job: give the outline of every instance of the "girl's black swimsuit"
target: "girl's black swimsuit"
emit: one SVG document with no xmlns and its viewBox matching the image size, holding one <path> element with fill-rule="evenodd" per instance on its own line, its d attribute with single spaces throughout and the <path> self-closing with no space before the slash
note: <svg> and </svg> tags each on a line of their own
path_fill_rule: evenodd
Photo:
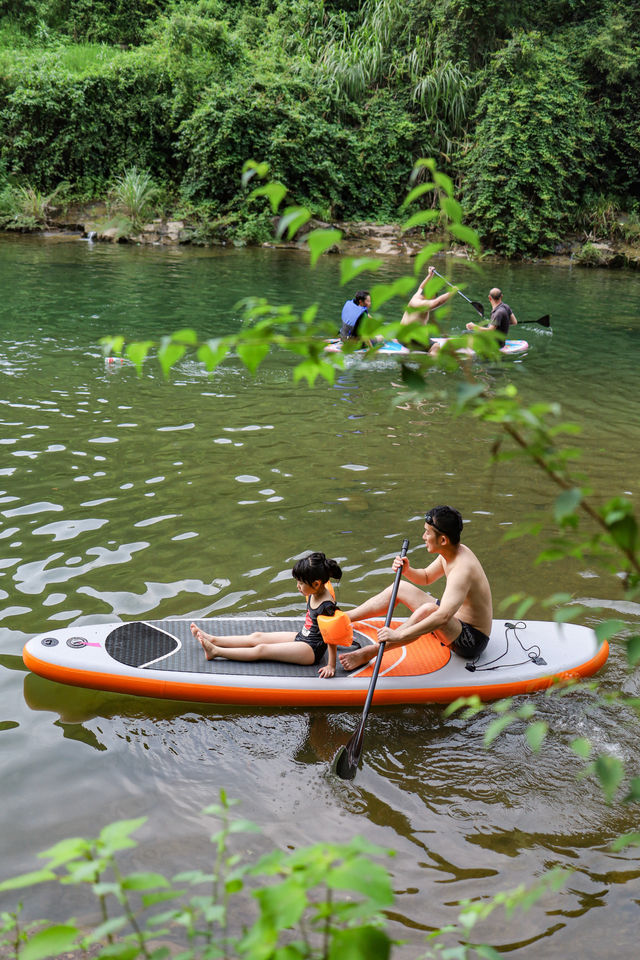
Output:
<svg viewBox="0 0 640 960">
<path fill-rule="evenodd" d="M 337 606 L 334 601 L 324 601 L 315 609 L 310 607 L 310 596 L 307 600 L 307 610 L 304 624 L 302 628 L 295 637 L 295 640 L 309 644 L 314 652 L 314 663 L 318 664 L 324 655 L 326 650 L 326 644 L 323 639 L 317 621 L 318 615 L 331 616 L 335 613 Z"/>
</svg>

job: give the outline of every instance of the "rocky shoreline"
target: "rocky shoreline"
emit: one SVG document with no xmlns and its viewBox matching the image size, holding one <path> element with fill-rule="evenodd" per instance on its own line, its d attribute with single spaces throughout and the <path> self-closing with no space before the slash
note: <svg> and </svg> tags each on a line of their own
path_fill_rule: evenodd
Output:
<svg viewBox="0 0 640 960">
<path fill-rule="evenodd" d="M 95 203 L 84 206 L 70 207 L 57 213 L 42 229 L 27 231 L 46 239 L 88 239 L 95 242 L 128 243 L 159 246 L 192 244 L 214 246 L 233 246 L 233 238 L 202 241 L 200 237 L 198 226 L 185 220 L 154 219 L 132 232 L 123 232 L 122 226 L 114 225 L 104 203 Z M 299 239 L 314 228 L 333 228 L 342 231 L 342 240 L 327 252 L 353 256 L 416 256 L 425 240 L 414 232 L 404 233 L 399 224 L 378 224 L 370 222 L 339 222 L 327 223 L 311 219 L 298 235 Z M 640 244 L 623 243 L 575 236 L 558 245 L 554 253 L 540 258 L 533 258 L 533 262 L 563 265 L 573 264 L 588 267 L 594 266 L 614 268 L 640 268 Z M 266 247 L 290 249 L 302 249 L 299 241 L 275 241 L 261 244 Z M 467 259 L 467 249 L 461 246 L 450 251 L 451 255 Z M 487 254 L 482 259 L 499 262 L 503 258 Z M 15 231 L 4 230 L 15 236 Z"/>
</svg>

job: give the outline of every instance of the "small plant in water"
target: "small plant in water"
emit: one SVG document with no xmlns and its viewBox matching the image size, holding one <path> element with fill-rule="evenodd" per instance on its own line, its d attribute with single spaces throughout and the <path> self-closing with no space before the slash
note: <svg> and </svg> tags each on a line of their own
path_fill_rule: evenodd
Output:
<svg viewBox="0 0 640 960">
<path fill-rule="evenodd" d="M 116 201 L 121 204 L 126 214 L 135 225 L 140 225 L 150 210 L 153 202 L 158 194 L 158 189 L 148 172 L 139 170 L 134 166 L 125 171 L 115 182 L 113 191 Z"/>
</svg>

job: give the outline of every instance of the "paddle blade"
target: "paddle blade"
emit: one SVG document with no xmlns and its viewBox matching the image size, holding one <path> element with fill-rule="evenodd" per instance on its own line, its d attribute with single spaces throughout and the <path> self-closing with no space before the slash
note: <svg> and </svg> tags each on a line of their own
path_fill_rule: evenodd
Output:
<svg viewBox="0 0 640 960">
<path fill-rule="evenodd" d="M 480 316 L 484 319 L 484 309 L 483 305 L 479 302 L 475 301 L 470 301 L 474 309 L 478 312 Z"/>
<path fill-rule="evenodd" d="M 549 315 L 545 315 L 536 321 L 538 324 L 548 328 L 550 327 L 550 317 Z"/>
<path fill-rule="evenodd" d="M 347 744 L 340 747 L 333 760 L 331 770 L 339 777 L 344 780 L 353 780 L 356 774 L 362 750 L 362 739 L 359 735 L 361 730 L 357 730 Z"/>
</svg>

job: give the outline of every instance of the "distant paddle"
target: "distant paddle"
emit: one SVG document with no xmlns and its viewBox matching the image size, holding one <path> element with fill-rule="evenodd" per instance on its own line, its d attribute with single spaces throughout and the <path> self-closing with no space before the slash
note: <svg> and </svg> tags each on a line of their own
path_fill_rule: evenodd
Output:
<svg viewBox="0 0 640 960">
<path fill-rule="evenodd" d="M 480 302 L 471 300 L 467 297 L 458 289 L 444 277 L 434 270 L 434 274 L 444 281 L 449 286 L 455 289 L 457 293 L 475 309 L 484 320 L 484 307 Z"/>
<path fill-rule="evenodd" d="M 356 774 L 363 747 L 364 730 L 380 668 L 386 642 L 381 642 L 379 648 L 363 711 L 361 722 L 354 734 L 346 745 L 341 746 L 332 763 L 332 771 L 345 780 L 353 780 Z M 384 626 L 389 626 L 392 618 L 400 582 L 402 575 L 403 565 L 397 570 Z M 400 556 L 405 558 L 409 545 L 409 539 L 404 539 Z"/>
<path fill-rule="evenodd" d="M 518 325 L 530 323 L 538 324 L 549 329 L 550 325 L 550 315 L 545 315 L 535 320 L 519 320 Z"/>
</svg>

